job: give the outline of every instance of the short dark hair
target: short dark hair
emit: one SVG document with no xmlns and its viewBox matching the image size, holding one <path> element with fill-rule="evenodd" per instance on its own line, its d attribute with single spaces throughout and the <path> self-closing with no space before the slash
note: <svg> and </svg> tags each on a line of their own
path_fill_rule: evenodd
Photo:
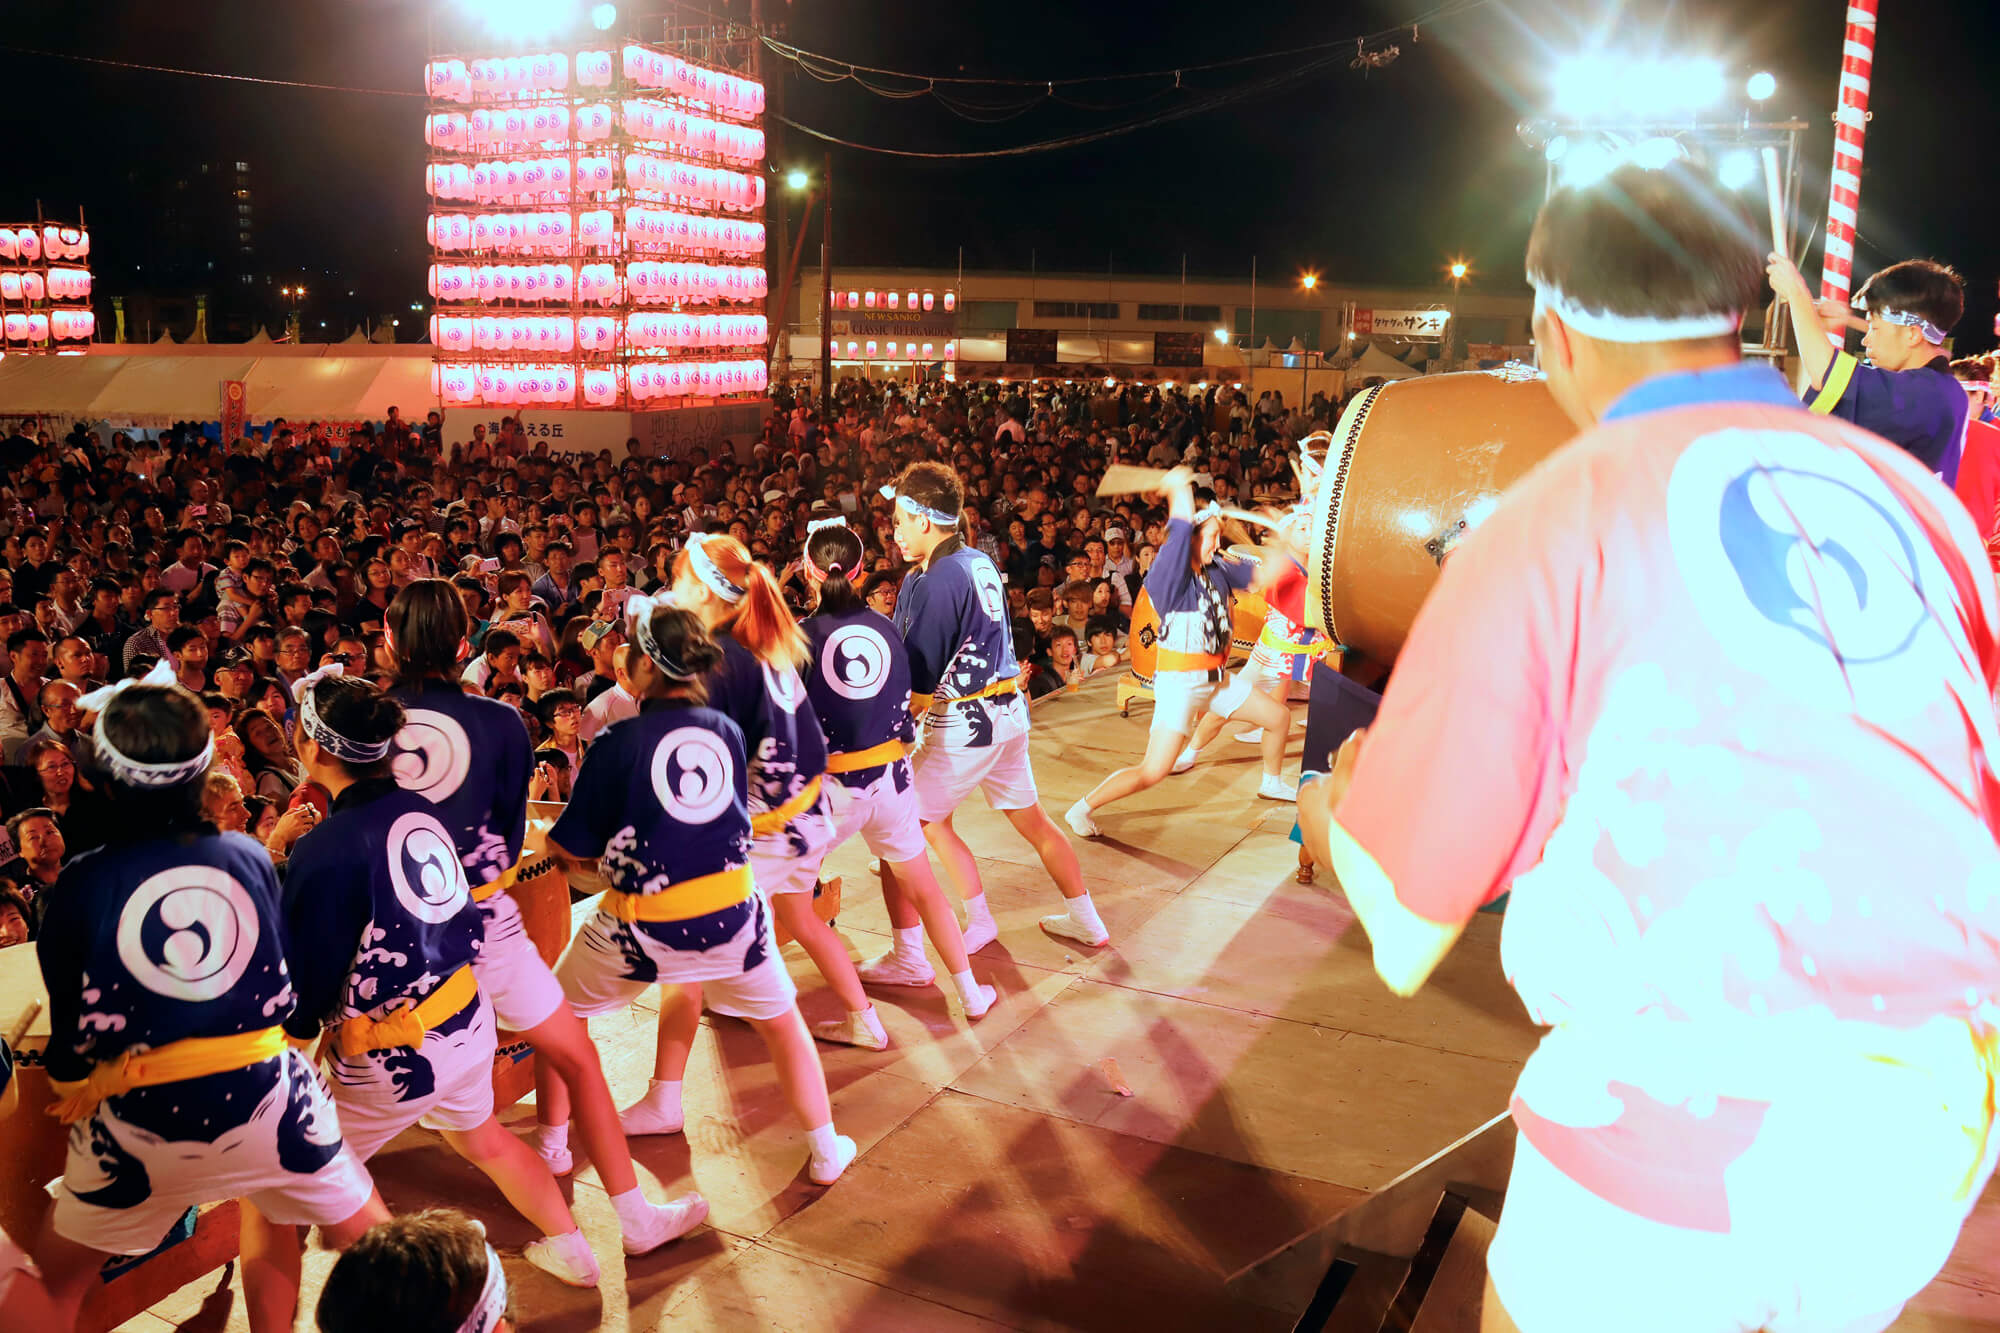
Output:
<svg viewBox="0 0 2000 1333">
<path fill-rule="evenodd" d="M 1856 297 L 1871 314 L 1896 311 L 1917 315 L 1946 334 L 1962 319 L 1964 308 L 1964 282 L 1950 266 L 1921 259 L 1903 261 L 1878 271 L 1862 287 Z"/>
<path fill-rule="evenodd" d="M 7 637 L 6 644 L 9 655 L 17 654 L 24 645 L 31 642 L 48 643 L 46 634 L 30 625 L 15 631 Z"/>
<path fill-rule="evenodd" d="M 1763 290 L 1769 235 L 1761 237 L 1743 202 L 1685 159 L 1654 170 L 1625 164 L 1592 184 L 1561 188 L 1543 204 L 1527 246 L 1526 271 L 1532 285 L 1559 288 L 1569 300 L 1587 311 L 1635 317 L 1692 317 L 1720 312 L 1742 312 L 1759 303 Z"/>
<path fill-rule="evenodd" d="M 484 1289 L 490 1260 L 485 1235 L 476 1223 L 452 1209 L 433 1209 L 394 1217 L 371 1228 L 342 1253 L 327 1278 L 315 1310 L 316 1326 L 325 1333 L 376 1333 L 381 1329 L 448 1330 L 461 1326 L 478 1303 Z"/>
<path fill-rule="evenodd" d="M 519 649 L 523 646 L 518 636 L 513 631 L 502 628 L 496 628 L 489 631 L 482 643 L 482 655 L 492 657 L 510 648 Z"/>
<path fill-rule="evenodd" d="M 913 463 L 906 467 L 896 479 L 895 490 L 898 495 L 908 495 L 912 500 L 928 509 L 957 517 L 963 507 L 963 486 L 955 472 L 944 464 L 927 460 Z"/>
</svg>

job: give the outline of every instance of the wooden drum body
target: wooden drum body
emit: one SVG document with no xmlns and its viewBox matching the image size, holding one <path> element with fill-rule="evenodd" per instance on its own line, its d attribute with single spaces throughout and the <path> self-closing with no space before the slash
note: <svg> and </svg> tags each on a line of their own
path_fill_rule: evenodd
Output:
<svg viewBox="0 0 2000 1333">
<path fill-rule="evenodd" d="M 1577 433 L 1541 379 L 1491 371 L 1415 378 L 1365 389 L 1348 404 L 1334 432 L 1311 514 L 1306 622 L 1339 644 L 1384 664 L 1394 661 L 1444 558 L 1511 484 Z"/>
</svg>

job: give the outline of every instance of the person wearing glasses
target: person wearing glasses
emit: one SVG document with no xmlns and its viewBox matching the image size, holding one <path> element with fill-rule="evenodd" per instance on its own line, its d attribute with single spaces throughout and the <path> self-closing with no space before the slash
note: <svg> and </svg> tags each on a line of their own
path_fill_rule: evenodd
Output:
<svg viewBox="0 0 2000 1333">
<path fill-rule="evenodd" d="M 106 839 L 105 824 L 112 814 L 104 797 L 81 782 L 73 751 L 58 740 L 46 739 L 32 742 L 22 751 L 22 764 L 33 773 L 41 791 L 38 805 L 52 813 L 61 832 L 66 855 L 74 855 L 101 845 Z"/>
</svg>

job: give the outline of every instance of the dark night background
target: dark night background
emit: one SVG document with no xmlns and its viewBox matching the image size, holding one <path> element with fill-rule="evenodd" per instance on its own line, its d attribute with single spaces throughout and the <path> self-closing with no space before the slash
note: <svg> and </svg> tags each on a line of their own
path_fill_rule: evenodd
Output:
<svg viewBox="0 0 2000 1333">
<path fill-rule="evenodd" d="M 1338 281 L 1433 282 L 1443 255 L 1468 254 L 1482 282 L 1516 285 L 1526 230 L 1542 191 L 1542 163 L 1515 139 L 1514 124 L 1540 104 L 1553 60 L 1596 39 L 1623 49 L 1716 54 L 1740 74 L 1769 67 L 1781 81 L 1770 111 L 1809 119 L 1803 227 L 1822 218 L 1844 10 L 1841 0 L 1498 0 L 1395 39 L 1402 57 L 1384 70 L 1352 71 L 1345 55 L 1294 84 L 1214 111 L 1079 148 L 988 161 L 915 162 L 835 147 L 836 264 L 950 266 L 963 245 L 966 267 L 1058 270 L 1175 273 L 1248 275 L 1252 255 L 1273 278 L 1311 265 Z M 416 90 L 426 53 L 427 17 L 461 0 L 209 0 L 189 7 L 138 0 L 72 0 L 59 6 L 11 7 L 0 51 L 17 137 L 0 189 L 0 216 L 88 209 L 102 295 L 140 285 L 129 265 L 149 208 L 133 167 L 211 157 L 253 164 L 259 286 L 307 277 L 336 327 L 424 300 L 422 100 L 177 77 L 42 58 L 28 49 L 324 83 Z M 1252 3 L 869 0 L 766 0 L 768 14 L 797 46 L 856 62 L 921 72 L 1037 78 L 1138 71 L 1311 45 L 1412 20 L 1437 0 L 1256 0 Z M 1990 347 L 1996 294 L 1983 137 L 2000 99 L 1992 0 L 1884 1 L 1873 92 L 1856 275 L 1918 253 L 1953 262 L 1968 278 L 1968 315 L 1956 331 L 1959 351 Z M 1115 104 L 1158 93 L 1141 106 L 1094 112 L 1044 104 L 1000 125 L 971 124 L 926 99 L 884 100 L 850 82 L 823 85 L 786 66 L 788 112 L 809 126 L 872 145 L 945 152 L 1004 147 L 1108 126 L 1305 63 L 1300 57 L 1187 77 L 1179 95 L 1157 82 L 1068 89 L 1075 100 Z M 824 145 L 791 131 L 785 159 L 816 164 Z M 749 0 L 703 0 L 708 8 L 745 19 Z M 1019 91 L 979 88 L 966 99 L 1014 101 Z"/>
</svg>

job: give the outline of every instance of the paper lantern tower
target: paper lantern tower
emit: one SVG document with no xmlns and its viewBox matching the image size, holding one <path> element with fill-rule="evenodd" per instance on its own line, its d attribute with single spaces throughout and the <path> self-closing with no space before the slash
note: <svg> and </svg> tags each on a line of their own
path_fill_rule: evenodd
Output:
<svg viewBox="0 0 2000 1333">
<path fill-rule="evenodd" d="M 678 405 L 680 400 L 759 395 L 766 381 L 763 88 L 753 80 L 664 48 L 597 35 L 570 48 L 506 53 L 435 52 L 422 73 L 427 96 L 429 288 L 437 304 L 431 330 L 439 397 L 450 404 L 608 409 Z"/>
<path fill-rule="evenodd" d="M 48 354 L 79 350 L 94 338 L 95 318 L 91 303 L 93 279 L 89 261 L 90 238 L 80 212 L 75 226 L 39 218 L 33 222 L 0 224 L 0 354 Z"/>
</svg>

